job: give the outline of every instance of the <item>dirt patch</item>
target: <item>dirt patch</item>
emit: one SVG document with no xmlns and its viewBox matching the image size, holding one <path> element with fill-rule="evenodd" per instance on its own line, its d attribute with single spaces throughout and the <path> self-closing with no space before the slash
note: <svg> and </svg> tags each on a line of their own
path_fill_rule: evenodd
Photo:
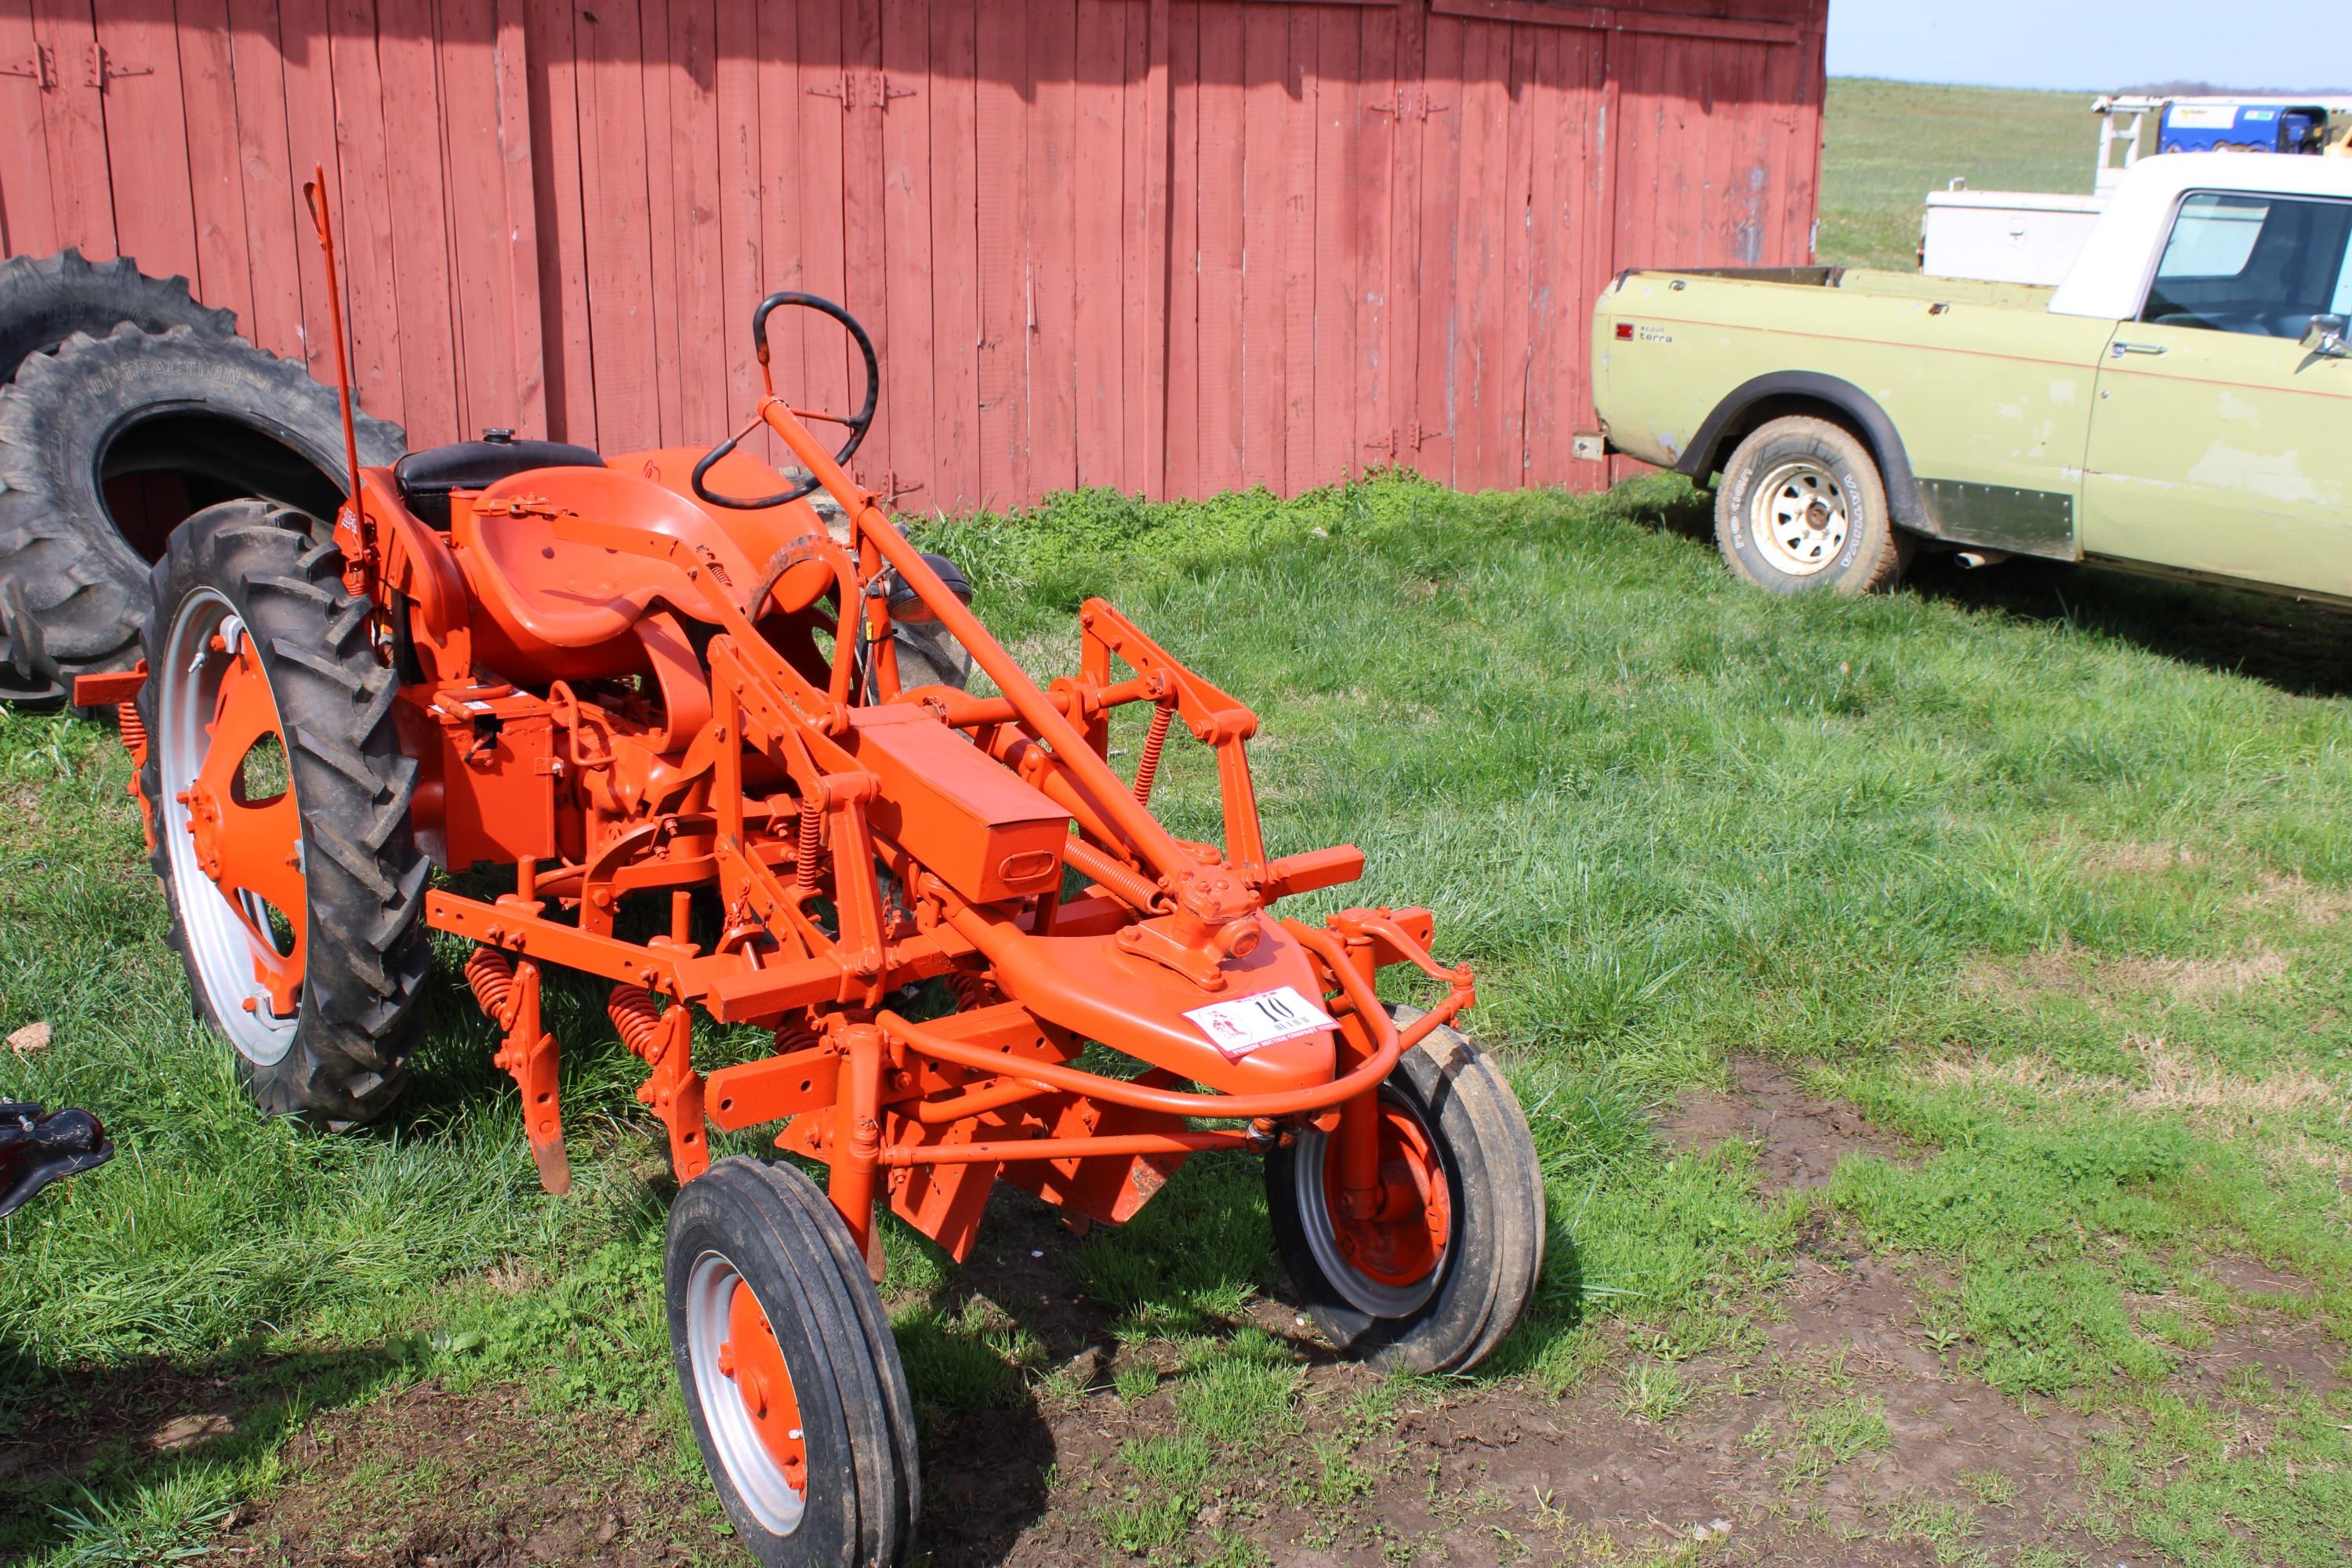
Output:
<svg viewBox="0 0 2352 1568">
<path fill-rule="evenodd" d="M 220 1547 L 234 1561 L 322 1568 L 514 1568 L 548 1563 L 596 1563 L 616 1568 L 741 1562 L 740 1551 L 719 1531 L 717 1507 L 698 1472 L 680 1467 L 671 1435 L 658 1422 L 600 1413 L 593 1424 L 533 1413 L 513 1388 L 461 1395 L 428 1384 L 361 1408 L 334 1413 L 313 1423 L 287 1450 L 288 1484 L 259 1505 L 242 1509 Z"/>
<path fill-rule="evenodd" d="M 2256 1311 L 2215 1327 L 2211 1344 L 2195 1352 L 2174 1381 L 2177 1386 L 2211 1395 L 2215 1390 L 2228 1391 L 2242 1379 L 2252 1379 L 2256 1388 L 2305 1390 L 2325 1400 L 2344 1386 L 2343 1370 L 2347 1361 L 2346 1348 L 2332 1339 L 2317 1318 L 2284 1318 L 2273 1312 Z"/>
<path fill-rule="evenodd" d="M 2256 1297 L 2287 1297 L 2313 1299 L 2318 1294 L 2316 1284 L 2299 1275 L 2233 1255 L 2222 1254 L 2205 1259 L 2202 1271 L 2237 1294 Z"/>
<path fill-rule="evenodd" d="M 1730 1062 L 1735 1088 L 1729 1092 L 1704 1091 L 1692 1094 L 1663 1126 L 1669 1143 L 1678 1149 L 1705 1149 L 1733 1136 L 1755 1142 L 1760 1184 L 1767 1193 L 1825 1185 L 1838 1162 L 1852 1154 L 1872 1154 L 1899 1161 L 1909 1159 L 1914 1152 L 1889 1134 L 1873 1127 L 1853 1107 L 1810 1094 L 1780 1065 L 1749 1057 Z"/>
</svg>

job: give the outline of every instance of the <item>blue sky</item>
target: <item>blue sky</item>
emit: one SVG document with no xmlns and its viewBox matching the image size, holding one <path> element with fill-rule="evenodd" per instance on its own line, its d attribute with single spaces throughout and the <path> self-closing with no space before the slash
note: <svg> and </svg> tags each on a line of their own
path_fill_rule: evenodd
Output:
<svg viewBox="0 0 2352 1568">
<path fill-rule="evenodd" d="M 2190 0 L 1831 0 L 1828 47 L 1831 72 L 1986 85 L 2105 90 L 2123 85 L 2175 79 L 2200 79 L 2225 86 L 2352 87 L 2352 5 L 2346 0 L 2256 0 L 2247 5 Z"/>
</svg>

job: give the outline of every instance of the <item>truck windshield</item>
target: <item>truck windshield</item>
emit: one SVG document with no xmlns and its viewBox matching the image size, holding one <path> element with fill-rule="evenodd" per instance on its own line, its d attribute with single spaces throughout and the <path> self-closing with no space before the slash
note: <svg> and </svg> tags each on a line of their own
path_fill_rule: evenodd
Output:
<svg viewBox="0 0 2352 1568">
<path fill-rule="evenodd" d="M 2315 315 L 2344 312 L 2346 308 L 2347 239 L 2352 239 L 2352 203 L 2227 193 L 2193 193 L 2183 200 L 2141 316 L 2150 323 L 2299 340 Z"/>
</svg>

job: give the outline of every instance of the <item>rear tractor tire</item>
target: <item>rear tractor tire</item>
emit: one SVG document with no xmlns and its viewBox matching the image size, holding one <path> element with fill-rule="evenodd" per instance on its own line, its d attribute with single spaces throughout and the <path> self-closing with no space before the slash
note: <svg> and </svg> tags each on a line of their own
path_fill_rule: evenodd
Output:
<svg viewBox="0 0 2352 1568">
<path fill-rule="evenodd" d="M 76 332 L 103 339 L 123 321 L 153 334 L 184 325 L 201 336 L 225 340 L 236 335 L 236 317 L 228 310 L 203 306 L 194 300 L 185 277 L 154 278 L 142 273 L 131 258 L 121 257 L 93 263 L 70 247 L 50 257 L 14 257 L 0 262 L 0 384 L 11 380 L 26 359 L 53 351 Z"/>
<path fill-rule="evenodd" d="M 148 608 L 150 563 L 162 558 L 170 531 L 189 511 L 243 496 L 271 500 L 288 525 L 322 534 L 348 485 L 339 396 L 296 363 L 277 359 L 243 340 L 178 326 L 156 334 L 128 321 L 103 336 L 72 335 L 52 353 L 31 355 L 0 393 L 0 619 L 17 660 L 50 681 L 67 684 L 78 674 L 129 668 Z M 390 464 L 405 447 L 400 428 L 360 415 L 356 423 L 362 465 Z"/>
<path fill-rule="evenodd" d="M 152 857 L 199 1014 L 233 1046 L 240 1075 L 265 1110 L 340 1124 L 372 1119 L 398 1095 L 431 956 L 418 918 L 429 865 L 414 846 L 408 814 L 416 764 L 402 753 L 390 711 L 397 678 L 378 660 L 369 630 L 371 605 L 343 591 L 339 550 L 311 542 L 299 516 L 255 500 L 212 506 L 180 526 L 153 573 L 152 600 L 142 641 L 150 673 L 136 703 L 149 742 L 139 784 L 154 824 Z"/>
<path fill-rule="evenodd" d="M 895 1341 L 862 1258 L 830 1202 L 794 1167 L 736 1157 L 719 1161 L 681 1190 L 671 1209 L 665 1251 L 666 1286 L 674 1362 L 696 1439 L 728 1518 L 762 1568 L 899 1564 L 912 1552 L 920 1490 L 912 1407 Z"/>
<path fill-rule="evenodd" d="M 1265 1179 L 1276 1244 L 1287 1273 L 1317 1326 L 1337 1347 L 1384 1371 L 1416 1373 L 1466 1372 L 1493 1352 L 1519 1320 L 1540 1275 L 1546 1232 L 1541 1168 L 1525 1117 L 1507 1082 L 1478 1046 L 1444 1026 L 1402 1058 L 1381 1089 L 1381 1205 L 1371 1216 L 1347 1215 L 1340 1189 L 1336 1137 L 1308 1129 L 1276 1149 L 1266 1160 Z M 1412 1008 L 1391 1009 L 1400 1026 L 1422 1016 Z"/>
<path fill-rule="evenodd" d="M 1851 596 L 1893 588 L 1907 563 L 1910 541 L 1891 521 L 1881 472 L 1868 446 L 1843 426 L 1805 416 L 1769 420 L 1741 441 L 1725 465 L 1716 503 L 1717 546 L 1735 575 L 1781 595 L 1818 592 Z"/>
</svg>

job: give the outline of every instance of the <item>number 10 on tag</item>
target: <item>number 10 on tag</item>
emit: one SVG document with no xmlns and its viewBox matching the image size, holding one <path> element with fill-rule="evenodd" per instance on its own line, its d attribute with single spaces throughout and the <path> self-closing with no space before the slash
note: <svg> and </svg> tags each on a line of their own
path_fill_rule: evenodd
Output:
<svg viewBox="0 0 2352 1568">
<path fill-rule="evenodd" d="M 1268 992 L 1187 1011 L 1184 1016 L 1195 1023 L 1216 1047 L 1230 1059 L 1239 1059 L 1265 1047 L 1338 1026 L 1321 1006 L 1288 985 Z"/>
</svg>

